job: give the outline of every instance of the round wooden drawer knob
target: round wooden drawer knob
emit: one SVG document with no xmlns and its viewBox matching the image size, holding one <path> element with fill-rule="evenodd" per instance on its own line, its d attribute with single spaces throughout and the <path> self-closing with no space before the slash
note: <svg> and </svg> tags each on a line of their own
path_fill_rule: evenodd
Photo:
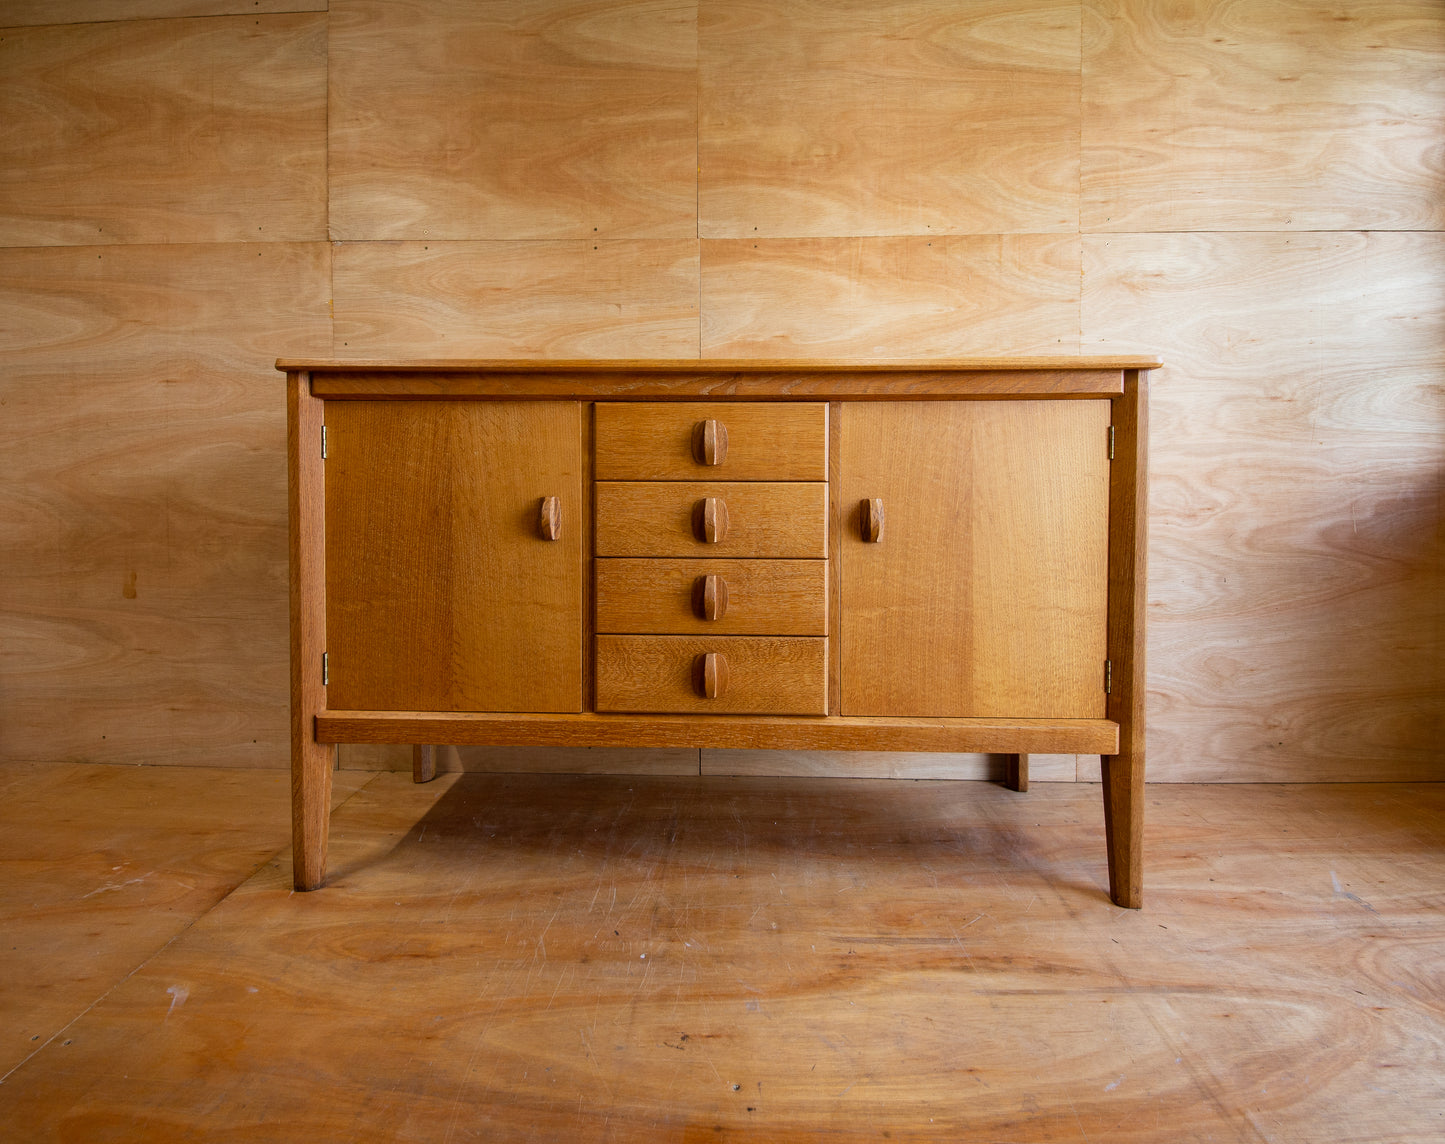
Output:
<svg viewBox="0 0 1445 1144">
<path fill-rule="evenodd" d="M 723 464 L 726 458 L 728 446 L 728 433 L 725 425 L 717 420 L 711 419 L 696 423 L 693 433 L 693 455 L 698 464 L 714 466 Z"/>
<path fill-rule="evenodd" d="M 727 581 L 718 575 L 709 574 L 696 578 L 693 588 L 693 599 L 694 611 L 699 617 L 709 621 L 721 620 L 727 612 L 729 596 Z"/>
<path fill-rule="evenodd" d="M 694 511 L 694 531 L 698 539 L 706 543 L 721 543 L 726 537 L 729 526 L 729 517 L 725 499 L 718 497 L 708 497 L 697 502 Z"/>
<path fill-rule="evenodd" d="M 724 654 L 713 652 L 698 657 L 695 666 L 695 680 L 700 694 L 709 700 L 721 698 L 726 694 L 730 680 L 728 665 Z"/>
</svg>

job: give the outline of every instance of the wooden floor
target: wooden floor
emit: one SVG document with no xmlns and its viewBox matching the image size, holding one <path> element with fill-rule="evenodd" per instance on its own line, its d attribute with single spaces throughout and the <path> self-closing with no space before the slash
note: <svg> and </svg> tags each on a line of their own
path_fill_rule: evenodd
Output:
<svg viewBox="0 0 1445 1144">
<path fill-rule="evenodd" d="M 421 788 L 399 773 L 338 774 L 329 887 L 305 896 L 290 891 L 285 776 L 276 772 L 77 766 L 0 767 L 0 1138 L 28 1141 L 804 1141 L 1439 1141 L 1445 1138 L 1445 785 L 1150 787 L 1147 803 L 1145 909 L 1125 912 L 1108 903 L 1099 788 L 1042 782 L 1023 795 L 980 782 L 448 774 Z"/>
</svg>

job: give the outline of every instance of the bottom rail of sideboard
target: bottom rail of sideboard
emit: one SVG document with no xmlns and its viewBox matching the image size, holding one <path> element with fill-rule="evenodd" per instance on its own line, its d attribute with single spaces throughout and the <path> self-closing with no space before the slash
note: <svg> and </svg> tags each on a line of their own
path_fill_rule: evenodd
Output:
<svg viewBox="0 0 1445 1144">
<path fill-rule="evenodd" d="M 732 749 L 914 751 L 1043 754 L 1049 753 L 1116 754 L 1119 749 L 1119 724 L 1108 719 L 1054 719 L 726 716 L 567 714 L 525 714 L 329 711 L 315 716 L 315 738 L 318 743 L 380 743 L 511 746 L 678 747 Z"/>
</svg>

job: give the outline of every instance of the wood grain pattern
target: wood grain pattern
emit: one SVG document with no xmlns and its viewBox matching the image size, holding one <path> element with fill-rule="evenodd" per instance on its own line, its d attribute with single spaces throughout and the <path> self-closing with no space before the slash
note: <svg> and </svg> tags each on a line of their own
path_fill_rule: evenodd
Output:
<svg viewBox="0 0 1445 1144">
<path fill-rule="evenodd" d="M 326 16 L 318 13 L 88 24 L 11 29 L 0 41 L 0 246 L 170 242 L 320 241 L 325 239 Z"/>
<path fill-rule="evenodd" d="M 687 238 L 696 236 L 696 8 L 644 0 L 522 0 L 334 0 L 330 7 L 330 197 L 333 235 L 341 239 Z"/>
<path fill-rule="evenodd" d="M 536 773 L 692 775 L 699 772 L 698 750 L 685 748 L 653 749 L 592 747 L 524 746 L 500 747 L 494 746 L 436 747 L 435 764 L 439 774 L 466 771 L 493 773 Z M 412 771 L 412 749 L 397 744 L 344 744 L 337 747 L 341 771 Z"/>
<path fill-rule="evenodd" d="M 250 15 L 326 10 L 326 0 L 0 0 L 0 28 L 36 25 L 49 25 L 111 21 L 243 14 Z"/>
<path fill-rule="evenodd" d="M 690 557 L 713 559 L 730 557 L 827 558 L 827 485 L 823 483 L 746 482 L 599 482 L 595 485 L 597 556 Z M 727 505 L 729 524 L 725 538 L 713 544 L 701 540 L 693 518 L 696 505 L 708 498 L 721 498 Z"/>
<path fill-rule="evenodd" d="M 1439 1139 L 1445 795 L 1442 785 L 1152 787 L 1150 908 L 1140 915 L 1105 901 L 1095 788 L 1041 783 L 1025 797 L 984 783 L 452 776 L 418 788 L 403 774 L 378 776 L 336 812 L 336 880 L 327 893 L 296 900 L 281 862 L 271 862 L 123 980 L 5 1080 L 0 1102 L 9 1133 L 20 1140 L 150 1138 L 272 1141 L 456 1137 L 482 1130 L 489 1139 L 801 1141 L 989 1141 L 1346 1140 L 1433 1144 Z M 175 854 L 174 821 L 215 842 L 216 801 L 170 777 L 113 799 L 114 810 L 67 826 L 66 800 L 28 801 L 23 836 L 65 851 L 52 914 L 32 909 L 46 866 L 24 864 L 0 883 L 24 935 L 55 964 L 91 966 L 129 939 L 120 911 L 161 893 L 162 876 L 76 902 L 76 895 L 153 869 L 138 863 L 115 875 L 106 854 Z M 247 830 L 220 838 L 223 856 L 253 848 Z M 200 871 L 218 881 L 217 851 L 199 848 Z M 163 822 L 150 817 L 142 793 L 165 802 Z M 146 769 L 115 769 L 116 780 L 143 779 Z M 182 848 L 174 870 L 197 870 Z"/>
<path fill-rule="evenodd" d="M 1146 341 L 1163 349 L 1170 364 L 1153 378 L 1150 545 L 1149 730 L 1151 778 L 1178 781 L 1438 779 L 1445 776 L 1439 696 L 1445 688 L 1445 598 L 1441 476 L 1444 451 L 1445 239 L 1440 234 L 1229 235 L 1113 236 L 1087 239 L 1085 323 L 1091 345 L 1121 348 Z"/>
<path fill-rule="evenodd" d="M 574 403 L 500 402 L 496 403 L 336 403 L 327 405 L 326 518 L 327 649 L 330 657 L 329 706 L 345 708 L 517 711 L 580 711 L 582 706 L 581 412 Z M 537 504 L 549 494 L 561 498 L 563 520 L 559 540 L 543 540 L 537 533 Z"/>
<path fill-rule="evenodd" d="M 1080 9 L 1075 5 L 1031 5 L 1005 0 L 956 5 L 917 0 L 837 4 L 806 0 L 711 0 L 699 9 L 699 231 L 705 238 L 776 237 L 1072 231 L 1077 227 Z"/>
<path fill-rule="evenodd" d="M 1008 235 L 994 236 L 716 240 L 701 243 L 702 349 L 703 357 L 848 356 L 938 357 L 1001 354 L 1059 354 L 1078 350 L 1079 241 L 1076 236 Z"/>
<path fill-rule="evenodd" d="M 6 936 L 0 955 L 0 1007 L 7 1016 L 0 1032 L 0 1074 L 7 1074 L 52 1042 L 63 1043 L 62 1032 L 132 971 L 160 951 L 287 845 L 289 788 L 284 771 L 187 766 L 144 767 L 44 762 L 0 763 L 0 929 Z M 356 773 L 337 776 L 333 801 L 340 803 L 376 776 Z M 0 1116 L 8 1123 L 8 1088 L 0 1088 Z"/>
<path fill-rule="evenodd" d="M 649 635 L 597 635 L 597 707 L 599 712 L 672 712 L 716 715 L 757 714 L 826 714 L 826 639 L 791 637 Z M 704 675 L 699 677 L 699 660 L 707 661 Z"/>
<path fill-rule="evenodd" d="M 825 403 L 640 403 L 626 404 L 599 402 L 595 410 L 597 429 L 596 468 L 598 480 L 725 480 L 826 481 L 827 407 Z M 725 460 L 709 467 L 696 460 L 692 446 L 695 425 L 711 422 L 721 425 L 727 433 Z"/>
<path fill-rule="evenodd" d="M 1445 10 L 1431 0 L 1321 5 L 1307 0 L 1206 0 L 1186 5 L 1161 5 L 1148 0 L 1088 0 L 1083 70 L 1082 220 L 1085 231 L 1440 229 L 1445 222 L 1445 177 L 1438 160 L 1439 139 L 1445 128 L 1445 90 L 1438 79 Z"/>
<path fill-rule="evenodd" d="M 425 356 L 614 357 L 631 353 L 695 358 L 698 344 L 698 249 L 695 241 L 340 243 L 334 248 L 335 352 L 350 356 Z"/>
<path fill-rule="evenodd" d="M 682 747 L 751 750 L 820 751 L 881 750 L 1000 753 L 1009 749 L 1026 749 L 1028 753 L 1117 753 L 1119 743 L 1117 723 L 1102 719 L 936 718 L 800 717 L 758 715 L 742 721 L 689 715 L 502 715 L 483 713 L 333 711 L 317 716 L 317 738 L 324 743 L 412 743 L 423 741 L 490 746 Z"/>
<path fill-rule="evenodd" d="M 351 369 L 331 361 L 320 374 L 315 367 L 282 360 L 279 367 L 313 369 L 313 393 L 327 397 L 361 399 L 543 396 L 554 399 L 620 401 L 724 397 L 779 401 L 826 398 L 833 400 L 1031 399 L 1036 397 L 1089 398 L 1112 397 L 1122 393 L 1122 368 L 1154 368 L 1158 363 L 1103 368 L 1057 369 L 1045 367 L 1036 372 L 1019 372 L 1013 367 L 990 369 L 920 368 L 909 373 L 864 368 L 847 377 L 829 370 L 796 368 L 787 371 L 719 373 L 712 366 L 700 371 L 676 368 L 647 375 L 609 371 L 561 369 L 555 372 L 514 368 L 483 372 L 457 372 L 462 366 L 417 366 L 403 370 L 374 369 L 370 363 Z"/>
<path fill-rule="evenodd" d="M 287 518 L 285 381 L 269 368 L 277 341 L 301 348 L 326 346 L 327 250 L 322 243 L 0 250 L 0 489 L 3 684 L 0 760 L 175 762 L 284 767 L 287 759 Z"/>
<path fill-rule="evenodd" d="M 763 777 L 964 780 L 1003 782 L 1007 779 L 1006 755 L 888 751 L 855 751 L 843 752 L 704 749 L 701 753 L 701 773 L 705 775 Z M 1076 782 L 1076 757 L 1071 754 L 1030 755 L 1032 780 Z"/>
<path fill-rule="evenodd" d="M 828 563 L 821 560 L 775 560 L 633 559 L 613 558 L 596 561 L 597 631 L 624 634 L 667 633 L 728 634 L 828 635 Z M 694 594 L 699 577 L 714 576 L 727 583 L 727 610 L 717 620 L 707 620 L 699 613 Z"/>
<path fill-rule="evenodd" d="M 1104 403 L 969 403 L 849 404 L 840 413 L 842 539 L 842 709 L 845 714 L 1050 717 L 1103 715 L 1105 646 L 1108 404 Z M 880 543 L 866 543 L 860 534 L 860 502 L 880 495 L 887 506 L 889 525 Z"/>
</svg>

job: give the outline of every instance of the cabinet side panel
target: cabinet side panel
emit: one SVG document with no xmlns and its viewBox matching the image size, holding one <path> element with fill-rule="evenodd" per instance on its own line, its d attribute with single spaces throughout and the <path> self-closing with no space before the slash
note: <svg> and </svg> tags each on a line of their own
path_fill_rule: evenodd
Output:
<svg viewBox="0 0 1445 1144">
<path fill-rule="evenodd" d="M 437 403 L 336 403 L 329 409 L 327 479 L 327 621 L 333 706 L 377 710 L 556 712 L 581 710 L 583 505 L 580 406 L 569 402 Z M 538 524 L 543 497 L 559 497 L 561 526 L 558 540 L 543 539 Z"/>
</svg>

